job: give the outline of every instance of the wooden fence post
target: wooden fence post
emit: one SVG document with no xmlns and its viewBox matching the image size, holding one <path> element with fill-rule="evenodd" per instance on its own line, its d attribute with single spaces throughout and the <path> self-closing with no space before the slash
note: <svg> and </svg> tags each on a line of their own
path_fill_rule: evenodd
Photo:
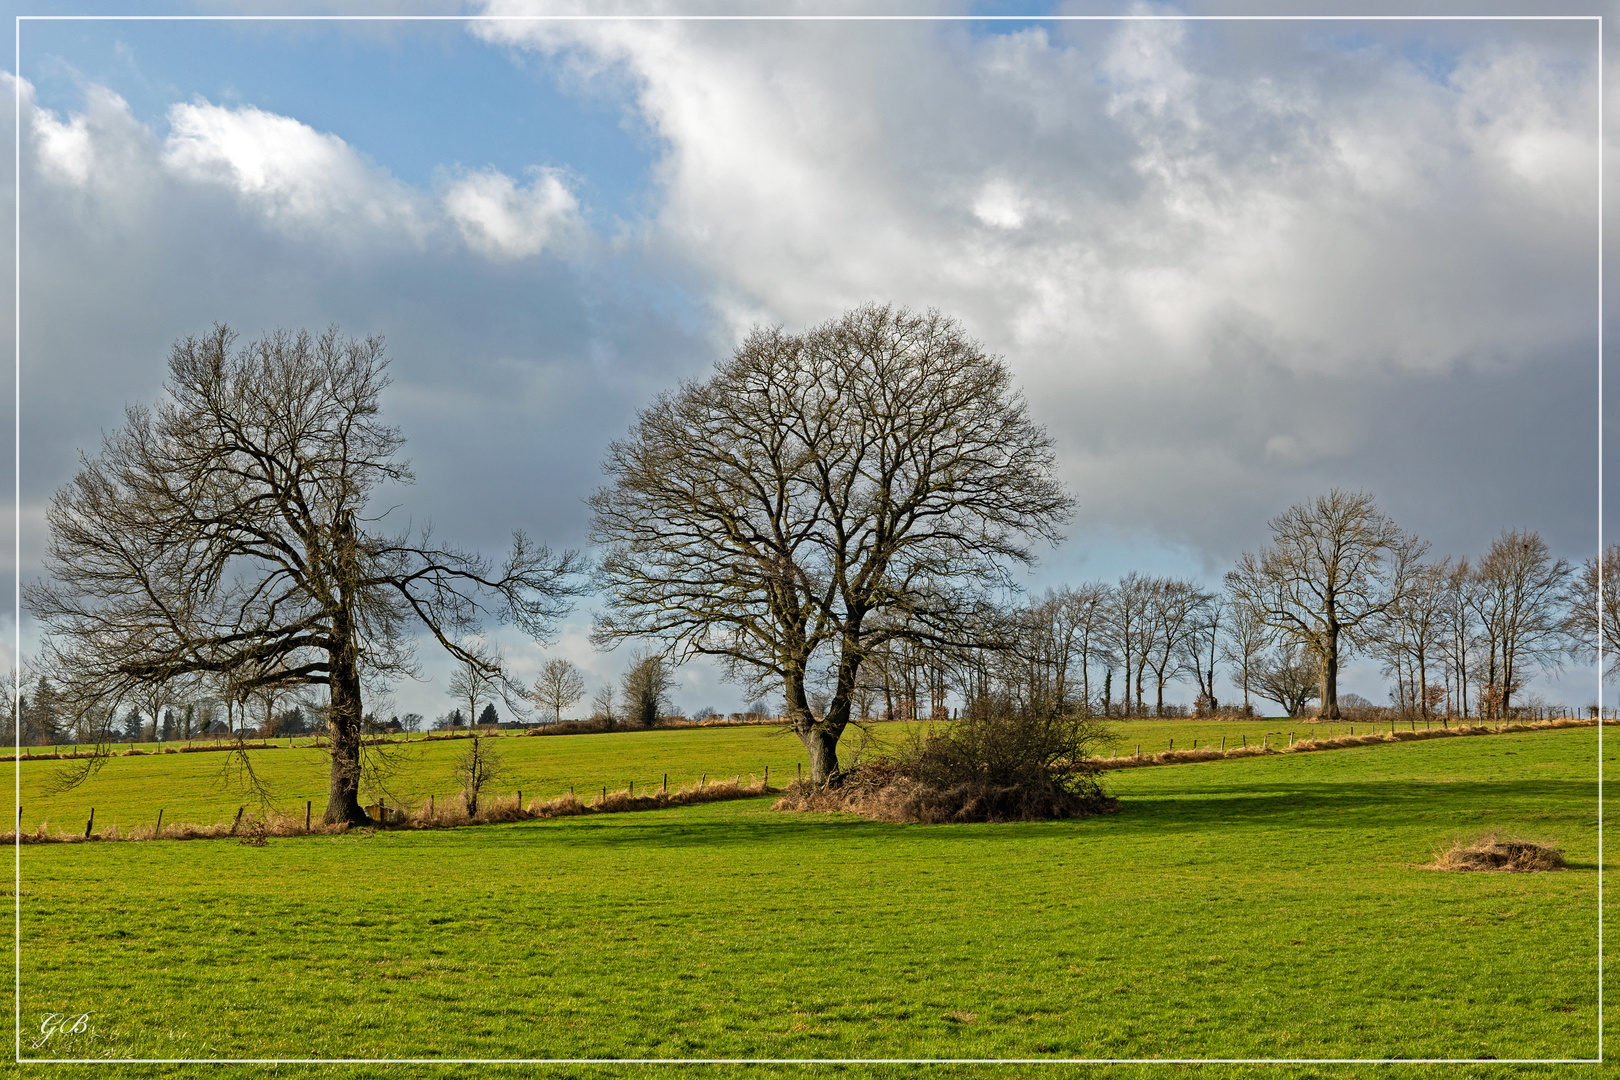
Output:
<svg viewBox="0 0 1620 1080">
<path fill-rule="evenodd" d="M 764 778 L 762 784 L 761 790 L 768 790 L 769 769 L 767 764 L 764 769 Z"/>
<path fill-rule="evenodd" d="M 86 840 L 90 839 L 94 818 L 94 809 L 92 806 L 84 835 Z"/>
<path fill-rule="evenodd" d="M 306 800 L 306 833 L 310 832 L 311 824 L 312 800 Z"/>
<path fill-rule="evenodd" d="M 161 836 L 161 827 L 164 809 L 160 807 L 160 810 L 154 832 L 154 838 Z"/>
<path fill-rule="evenodd" d="M 667 772 L 663 774 L 663 786 L 662 788 L 663 792 L 667 794 L 668 778 Z"/>
<path fill-rule="evenodd" d="M 230 835 L 235 836 L 241 819 L 245 810 L 245 806 L 238 809 L 230 831 Z"/>
</svg>

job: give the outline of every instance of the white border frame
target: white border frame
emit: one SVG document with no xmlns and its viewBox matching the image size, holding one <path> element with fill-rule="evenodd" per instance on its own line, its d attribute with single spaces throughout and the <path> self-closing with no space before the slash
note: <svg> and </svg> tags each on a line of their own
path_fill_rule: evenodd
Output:
<svg viewBox="0 0 1620 1080">
<path fill-rule="evenodd" d="M 19 15 L 15 17 L 14 88 L 14 416 L 13 581 L 14 655 L 20 665 L 21 507 L 20 503 L 21 339 L 21 31 L 24 22 L 586 22 L 1135 22 L 1445 22 L 1592 21 L 1597 27 L 1598 230 L 1597 273 L 1598 554 L 1603 554 L 1603 160 L 1604 152 L 1603 101 L 1603 15 L 1195 15 L 1173 14 L 1067 15 L 722 15 Z M 1598 1057 L 1592 1058 L 1513 1059 L 1209 1058 L 1025 1058 L 1003 1059 L 959 1058 L 732 1058 L 476 1059 L 454 1058 L 209 1058 L 205 1059 L 65 1058 L 22 1057 L 20 900 L 22 849 L 19 828 L 14 836 L 14 959 L 15 1063 L 22 1064 L 637 1064 L 759 1065 L 764 1064 L 1022 1064 L 1026 1065 L 1119 1064 L 1603 1064 L 1603 637 L 1600 629 L 1597 646 L 1598 754 L 1598 918 L 1597 933 Z M 14 723 L 14 806 L 21 803 L 20 723 Z M 11 686 L 13 717 L 19 717 L 19 687 Z M 1598 574 L 1599 627 L 1603 611 L 1602 574 Z"/>
</svg>

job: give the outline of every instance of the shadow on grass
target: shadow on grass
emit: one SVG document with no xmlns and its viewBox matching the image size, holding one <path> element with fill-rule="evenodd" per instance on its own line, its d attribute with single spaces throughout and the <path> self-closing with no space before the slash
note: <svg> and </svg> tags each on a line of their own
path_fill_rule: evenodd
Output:
<svg viewBox="0 0 1620 1080">
<path fill-rule="evenodd" d="M 1240 790 L 1222 786 L 1189 787 L 1172 793 L 1123 797 L 1120 813 L 1059 821 L 955 825 L 898 825 L 870 821 L 847 814 L 770 812 L 765 799 L 716 806 L 700 820 L 692 820 L 690 809 L 620 817 L 558 819 L 512 826 L 513 839 L 528 840 L 533 825 L 546 833 L 546 841 L 595 846 L 709 847 L 771 843 L 803 845 L 901 841 L 909 848 L 994 838 L 1051 840 L 1056 834 L 1097 842 L 1142 836 L 1191 835 L 1253 828 L 1364 831 L 1384 814 L 1409 822 L 1429 815 L 1446 822 L 1485 811 L 1502 818 L 1521 812 L 1538 815 L 1562 809 L 1578 812 L 1596 800 L 1595 783 L 1569 780 L 1419 781 L 1389 779 L 1343 782 L 1247 784 Z"/>
</svg>

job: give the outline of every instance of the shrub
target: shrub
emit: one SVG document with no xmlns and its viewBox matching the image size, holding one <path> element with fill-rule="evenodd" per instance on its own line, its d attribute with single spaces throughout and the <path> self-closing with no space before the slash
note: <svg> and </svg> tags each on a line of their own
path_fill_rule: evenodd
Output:
<svg viewBox="0 0 1620 1080">
<path fill-rule="evenodd" d="M 1118 803 L 1102 789 L 1099 769 L 1087 760 L 1092 747 L 1108 738 L 1107 729 L 1091 718 L 1053 716 L 1006 703 L 993 703 L 977 708 L 962 719 L 914 736 L 899 752 L 864 762 L 857 760 L 838 782 L 820 790 L 796 784 L 778 805 L 781 809 L 848 810 L 880 820 L 928 823 L 1026 821 L 1073 817 L 1112 811 Z"/>
</svg>

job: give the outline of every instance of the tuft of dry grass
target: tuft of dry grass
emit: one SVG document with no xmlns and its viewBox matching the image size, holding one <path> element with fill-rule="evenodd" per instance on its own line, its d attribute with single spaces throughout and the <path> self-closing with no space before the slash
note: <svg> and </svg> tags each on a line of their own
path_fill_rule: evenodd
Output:
<svg viewBox="0 0 1620 1080">
<path fill-rule="evenodd" d="M 1457 840 L 1450 848 L 1438 853 L 1430 868 L 1439 870 L 1456 871 L 1542 872 L 1565 869 L 1566 864 L 1562 850 L 1551 845 L 1518 837 L 1489 833 L 1470 841 Z"/>
</svg>

